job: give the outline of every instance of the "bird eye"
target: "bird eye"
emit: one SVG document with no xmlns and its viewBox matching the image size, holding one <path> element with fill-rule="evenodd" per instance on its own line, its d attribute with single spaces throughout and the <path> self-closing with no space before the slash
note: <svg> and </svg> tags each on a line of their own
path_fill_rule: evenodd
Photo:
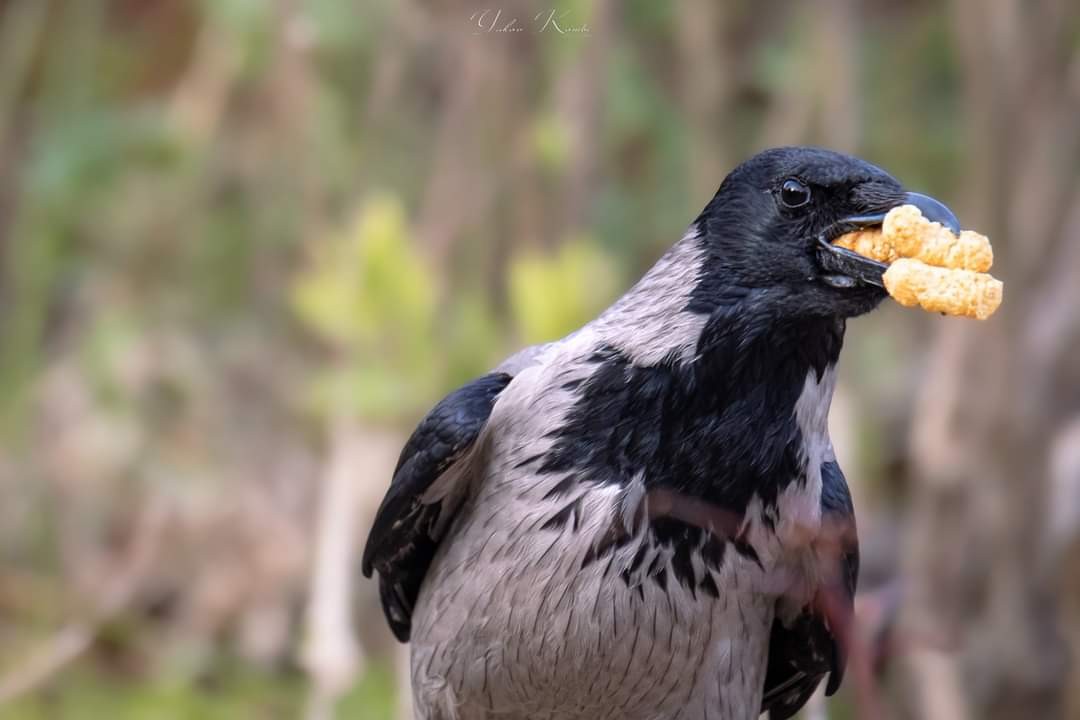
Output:
<svg viewBox="0 0 1080 720">
<path fill-rule="evenodd" d="M 797 208 L 807 204 L 810 199 L 810 190 L 806 185 L 795 179 L 787 179 L 782 185 L 780 193 L 780 199 L 784 206 L 791 208 Z"/>
</svg>

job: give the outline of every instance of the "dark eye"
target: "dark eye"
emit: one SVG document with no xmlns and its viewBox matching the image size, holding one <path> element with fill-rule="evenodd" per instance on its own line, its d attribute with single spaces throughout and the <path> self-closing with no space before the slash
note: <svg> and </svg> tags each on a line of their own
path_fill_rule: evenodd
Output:
<svg viewBox="0 0 1080 720">
<path fill-rule="evenodd" d="M 783 205 L 789 208 L 797 208 L 807 204 L 810 199 L 810 191 L 808 187 L 801 182 L 795 179 L 787 179 L 782 185 L 780 193 L 780 199 Z"/>
</svg>

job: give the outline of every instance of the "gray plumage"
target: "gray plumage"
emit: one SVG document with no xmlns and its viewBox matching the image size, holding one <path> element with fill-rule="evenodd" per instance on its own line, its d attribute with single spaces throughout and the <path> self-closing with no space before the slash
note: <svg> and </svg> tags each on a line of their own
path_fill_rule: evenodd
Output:
<svg viewBox="0 0 1080 720">
<path fill-rule="evenodd" d="M 820 521 L 820 482 L 784 496 L 777 533 L 763 529 L 760 503 L 747 519 L 745 529 L 757 548 L 761 565 L 735 554 L 719 571 L 707 570 L 723 593 L 717 599 L 670 582 L 665 589 L 646 576 L 663 572 L 672 577 L 670 550 L 652 544 L 642 521 L 631 529 L 635 539 L 618 550 L 610 563 L 580 567 L 587 550 L 600 543 L 617 516 L 630 528 L 635 509 L 646 500 L 643 481 L 636 477 L 625 487 L 580 487 L 567 495 L 550 493 L 568 474 L 539 474 L 523 460 L 547 450 L 548 437 L 577 397 L 566 385 L 583 386 L 597 366 L 588 360 L 600 346 L 612 345 L 647 363 L 674 351 L 682 358 L 692 354 L 705 320 L 682 312 L 699 268 L 692 234 L 680 241 L 630 292 L 594 322 L 561 341 L 529 349 L 505 361 L 497 370 L 514 374 L 470 452 L 444 474 L 425 498 L 428 503 L 469 493 L 433 561 L 413 612 L 412 680 L 417 716 L 431 720 L 547 718 L 565 720 L 712 718 L 728 720 L 755 717 L 761 702 L 767 637 L 777 599 L 809 564 L 780 540 L 778 535 L 812 533 Z M 808 380 L 800 407 L 816 456 L 805 458 L 808 466 L 820 466 L 829 447 L 824 424 L 832 388 L 832 372 L 822 384 Z M 643 543 L 647 554 L 629 584 L 608 581 L 631 562 Z M 555 531 L 541 529 L 576 498 L 576 517 Z"/>
<path fill-rule="evenodd" d="M 425 418 L 407 444 L 365 550 L 363 572 L 378 572 L 383 603 L 394 634 L 412 644 L 411 676 L 416 714 L 424 720 L 671 720 L 681 718 L 749 720 L 765 710 L 782 719 L 795 713 L 827 674 L 830 695 L 840 683 L 858 568 L 853 507 L 829 439 L 827 421 L 846 318 L 871 310 L 882 298 L 879 269 L 848 256 L 835 258 L 827 240 L 855 221 L 866 224 L 906 198 L 897 182 L 873 165 L 825 151 L 795 148 L 765 152 L 734 171 L 690 229 L 628 293 L 592 322 L 561 340 L 520 351 L 489 374 L 448 396 Z"/>
</svg>

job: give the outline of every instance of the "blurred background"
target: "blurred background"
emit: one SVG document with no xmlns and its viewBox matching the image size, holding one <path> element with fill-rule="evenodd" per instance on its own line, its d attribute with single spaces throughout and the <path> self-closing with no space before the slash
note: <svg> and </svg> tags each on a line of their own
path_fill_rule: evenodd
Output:
<svg viewBox="0 0 1080 720">
<path fill-rule="evenodd" d="M 1070 659 L 1080 645 L 1080 9 L 1073 0 L 655 2 L 651 0 L 461 0 L 0 0 L 0 718 L 396 718 L 402 649 L 390 640 L 371 583 L 358 576 L 358 550 L 408 431 L 434 400 L 524 344 L 555 338 L 593 317 L 679 237 L 734 164 L 766 146 L 809 142 L 856 153 L 887 168 L 909 187 L 936 195 L 993 240 L 1006 303 L 982 324 L 888 306 L 850 324 L 832 420 L 834 441 L 855 493 L 865 557 L 859 606 L 889 718 L 1080 718 L 1080 673 Z M 807 717 L 854 718 L 851 682 L 838 699 Z"/>
</svg>

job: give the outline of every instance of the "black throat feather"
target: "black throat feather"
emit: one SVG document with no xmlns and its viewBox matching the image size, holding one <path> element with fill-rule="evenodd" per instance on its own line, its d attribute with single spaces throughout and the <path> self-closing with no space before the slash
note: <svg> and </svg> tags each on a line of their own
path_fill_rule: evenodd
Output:
<svg viewBox="0 0 1080 720">
<path fill-rule="evenodd" d="M 792 483 L 805 482 L 801 432 L 795 418 L 796 403 L 811 371 L 819 380 L 838 357 L 844 336 L 843 318 L 790 316 L 777 312 L 776 291 L 769 289 L 727 291 L 693 294 L 685 311 L 709 315 L 691 359 L 671 353 L 655 365 L 637 365 L 628 353 L 612 344 L 598 347 L 588 360 L 597 367 L 585 382 L 576 387 L 577 398 L 559 428 L 550 434 L 553 443 L 548 452 L 537 458 L 538 472 L 567 475 L 555 493 L 567 492 L 577 484 L 626 485 L 640 477 L 647 491 L 660 490 L 707 503 L 741 519 L 755 495 L 761 500 L 766 524 L 775 525 L 778 495 Z M 676 546 L 676 573 L 682 561 L 694 583 L 688 553 L 707 542 L 701 531 L 676 520 L 652 520 L 652 529 L 657 541 Z M 616 533 L 612 545 L 617 546 L 627 533 Z"/>
</svg>

